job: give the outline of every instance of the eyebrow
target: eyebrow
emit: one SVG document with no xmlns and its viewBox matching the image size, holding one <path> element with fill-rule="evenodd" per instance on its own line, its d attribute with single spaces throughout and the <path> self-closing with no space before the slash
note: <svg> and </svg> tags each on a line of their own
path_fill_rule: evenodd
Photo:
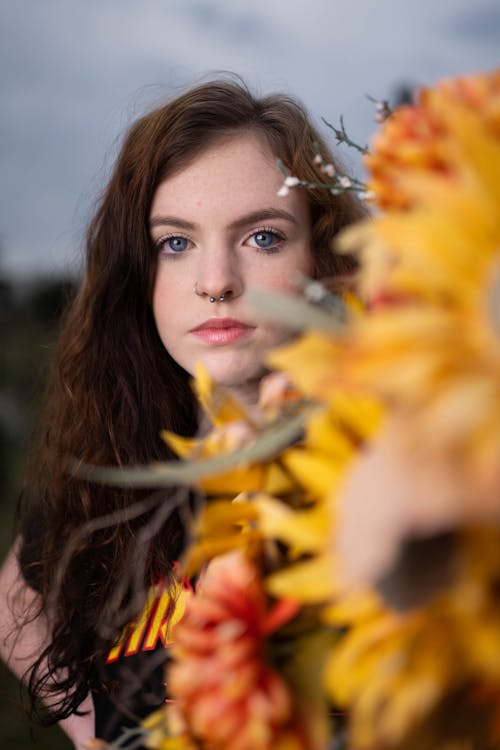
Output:
<svg viewBox="0 0 500 750">
<path fill-rule="evenodd" d="M 239 229 L 249 225 L 267 220 L 282 219 L 297 225 L 297 219 L 290 213 L 282 209 L 274 208 L 263 208 L 249 213 L 237 219 L 229 224 L 228 229 Z M 151 229 L 157 226 L 169 225 L 188 230 L 193 230 L 197 228 L 196 224 L 175 216 L 155 216 L 150 219 L 149 225 Z"/>
</svg>

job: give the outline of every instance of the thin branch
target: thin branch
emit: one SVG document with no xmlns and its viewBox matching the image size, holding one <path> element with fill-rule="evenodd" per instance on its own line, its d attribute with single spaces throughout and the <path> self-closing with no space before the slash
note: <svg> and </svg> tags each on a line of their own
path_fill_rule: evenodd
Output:
<svg viewBox="0 0 500 750">
<path fill-rule="evenodd" d="M 323 117 L 321 118 L 325 125 L 333 131 L 338 142 L 343 143 L 364 155 L 369 153 L 368 145 L 363 147 L 349 137 L 345 128 L 343 117 L 341 114 L 340 119 L 340 129 L 337 128 Z"/>
</svg>

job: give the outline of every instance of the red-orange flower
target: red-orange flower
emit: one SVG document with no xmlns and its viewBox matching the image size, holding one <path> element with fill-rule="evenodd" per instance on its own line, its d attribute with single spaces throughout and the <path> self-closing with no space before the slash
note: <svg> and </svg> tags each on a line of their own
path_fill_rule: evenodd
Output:
<svg viewBox="0 0 500 750">
<path fill-rule="evenodd" d="M 190 601 L 183 619 L 176 628 L 176 644 L 173 650 L 174 662 L 169 671 L 168 684 L 176 709 L 182 717 L 191 736 L 209 750 L 270 750 L 278 747 L 284 750 L 303 750 L 306 746 L 299 733 L 294 730 L 294 715 L 292 697 L 282 677 L 267 664 L 264 654 L 267 634 L 296 612 L 296 605 L 281 602 L 269 612 L 258 572 L 242 553 L 236 552 L 212 560 L 204 576 L 201 589 Z"/>
<path fill-rule="evenodd" d="M 453 145 L 448 137 L 448 123 L 457 113 L 456 107 L 475 111 L 495 136 L 500 136 L 500 68 L 491 74 L 466 75 L 441 82 L 431 89 L 423 89 L 418 92 L 416 106 L 401 106 L 387 119 L 374 139 L 372 151 L 365 158 L 365 165 L 369 173 L 368 188 L 377 204 L 383 209 L 404 208 L 412 204 L 411 196 L 400 183 L 401 175 L 407 177 L 412 172 L 418 174 L 434 172 L 454 178 L 460 165 L 454 154 Z"/>
</svg>

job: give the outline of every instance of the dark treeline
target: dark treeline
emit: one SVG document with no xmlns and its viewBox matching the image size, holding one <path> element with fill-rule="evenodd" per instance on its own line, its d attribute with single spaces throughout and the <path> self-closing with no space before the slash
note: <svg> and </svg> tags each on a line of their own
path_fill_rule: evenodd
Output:
<svg viewBox="0 0 500 750">
<path fill-rule="evenodd" d="M 16 282 L 0 277 L 0 505 L 0 512 L 3 522 L 0 552 L 3 556 L 8 539 L 8 529 L 7 516 L 12 514 L 19 486 L 26 444 L 39 403 L 47 368 L 62 312 L 75 292 L 76 286 L 73 280 L 66 278 L 55 278 Z"/>
<path fill-rule="evenodd" d="M 14 514 L 25 463 L 28 439 L 40 402 L 46 375 L 62 312 L 76 290 L 75 280 L 67 278 L 55 278 L 16 282 L 0 276 L 0 563 L 11 544 Z M 0 747 L 28 750 L 35 747 L 39 750 L 68 750 L 70 744 L 57 727 L 46 730 L 29 727 L 22 707 L 23 699 L 17 680 L 10 675 L 4 665 L 0 663 Z"/>
</svg>

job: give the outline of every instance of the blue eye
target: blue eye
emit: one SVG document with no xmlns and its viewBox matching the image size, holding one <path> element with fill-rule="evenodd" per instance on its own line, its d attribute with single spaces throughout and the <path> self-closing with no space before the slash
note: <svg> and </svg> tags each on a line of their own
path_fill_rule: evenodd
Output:
<svg viewBox="0 0 500 750">
<path fill-rule="evenodd" d="M 190 248 L 190 241 L 188 238 L 181 235 L 172 235 L 168 236 L 164 236 L 155 241 L 155 245 L 157 249 L 164 257 L 169 256 L 180 255 Z"/>
<path fill-rule="evenodd" d="M 267 249 L 273 245 L 275 241 L 276 237 L 272 232 L 266 231 L 261 231 L 254 235 L 257 246 L 263 249 Z"/>
<path fill-rule="evenodd" d="M 162 244 L 164 248 L 173 252 L 174 253 L 179 253 L 187 249 L 188 245 L 188 239 L 184 237 L 180 236 L 173 236 L 163 240 Z"/>
<path fill-rule="evenodd" d="M 278 251 L 285 240 L 284 235 L 274 229 L 261 229 L 261 230 L 254 232 L 251 237 L 256 248 L 269 252 Z"/>
</svg>

